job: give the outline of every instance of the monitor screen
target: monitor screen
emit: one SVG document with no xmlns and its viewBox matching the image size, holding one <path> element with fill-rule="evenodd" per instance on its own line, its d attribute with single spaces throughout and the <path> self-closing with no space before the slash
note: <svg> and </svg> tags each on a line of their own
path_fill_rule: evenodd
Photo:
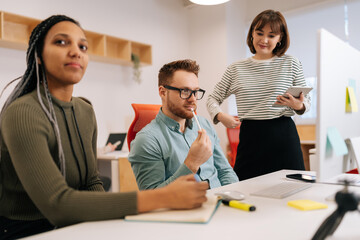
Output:
<svg viewBox="0 0 360 240">
<path fill-rule="evenodd" d="M 316 143 L 315 170 L 317 173 L 317 179 L 321 182 L 340 174 L 350 170 L 348 157 L 345 151 L 337 151 L 347 138 L 356 137 L 360 136 L 360 115 L 358 111 L 346 111 L 347 92 L 350 85 L 353 89 L 358 103 L 359 103 L 360 88 L 360 52 L 345 42 L 324 29 L 318 30 L 318 65 L 317 76 L 318 80 L 317 93 Z M 338 137 L 334 140 L 334 131 Z M 342 149 L 348 150 L 345 145 Z"/>
<path fill-rule="evenodd" d="M 119 141 L 120 141 L 120 143 L 115 150 L 121 151 L 119 150 L 121 150 L 123 146 L 125 141 L 126 133 L 110 133 L 107 141 L 105 145 L 107 145 L 110 141 L 110 143 L 114 144 Z"/>
</svg>

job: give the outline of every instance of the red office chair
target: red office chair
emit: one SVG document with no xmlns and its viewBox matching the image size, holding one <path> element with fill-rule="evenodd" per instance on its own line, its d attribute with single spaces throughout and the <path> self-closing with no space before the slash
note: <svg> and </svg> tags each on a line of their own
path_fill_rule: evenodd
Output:
<svg viewBox="0 0 360 240">
<path fill-rule="evenodd" d="M 154 119 L 158 113 L 161 106 L 162 105 L 148 104 L 131 104 L 135 112 L 135 117 L 128 130 L 127 138 L 127 142 L 129 150 L 130 150 L 130 145 L 131 141 L 135 138 L 136 135 L 140 130 Z"/>
<path fill-rule="evenodd" d="M 235 128 L 227 128 L 227 134 L 230 147 L 230 149 L 227 154 L 228 154 L 229 162 L 232 167 L 234 167 L 236 159 L 237 149 L 239 142 L 240 125 Z"/>
<path fill-rule="evenodd" d="M 359 174 L 358 169 L 356 168 L 354 169 L 353 169 L 349 171 L 348 171 L 345 173 L 352 174 Z"/>
</svg>

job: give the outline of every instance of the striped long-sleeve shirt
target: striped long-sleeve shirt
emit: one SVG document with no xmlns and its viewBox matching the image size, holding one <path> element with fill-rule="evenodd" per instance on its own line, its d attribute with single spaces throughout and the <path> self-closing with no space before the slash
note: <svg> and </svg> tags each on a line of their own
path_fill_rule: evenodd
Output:
<svg viewBox="0 0 360 240">
<path fill-rule="evenodd" d="M 289 107 L 273 107 L 276 97 L 285 93 L 290 86 L 306 86 L 302 66 L 299 60 L 289 55 L 284 55 L 280 57 L 276 56 L 270 59 L 264 60 L 256 60 L 251 57 L 234 63 L 229 66 L 225 72 L 221 81 L 217 83 L 212 94 L 207 98 L 207 108 L 215 124 L 218 123 L 216 116 L 221 110 L 220 106 L 223 101 L 233 93 L 236 98 L 237 109 L 240 120 L 246 119 L 261 120 L 277 118 L 283 116 L 292 116 L 296 113 L 300 114 L 309 110 L 310 106 L 310 98 L 307 94 L 304 99 L 305 111 L 300 113 L 295 111 Z"/>
</svg>

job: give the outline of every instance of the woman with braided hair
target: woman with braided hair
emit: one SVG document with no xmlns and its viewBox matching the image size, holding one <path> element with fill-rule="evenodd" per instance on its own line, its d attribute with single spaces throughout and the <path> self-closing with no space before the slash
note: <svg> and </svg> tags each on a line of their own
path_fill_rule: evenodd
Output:
<svg viewBox="0 0 360 240">
<path fill-rule="evenodd" d="M 195 182 L 194 176 L 184 176 L 166 187 L 154 190 L 124 193 L 105 193 L 99 178 L 96 162 L 96 145 L 97 129 L 93 107 L 83 99 L 72 96 L 74 85 L 82 79 L 88 63 L 86 36 L 78 23 L 69 17 L 61 15 L 54 15 L 41 22 L 33 31 L 30 37 L 27 53 L 27 69 L 6 101 L 0 113 L 0 228 L 0 239 L 12 239 L 22 237 L 81 222 L 121 218 L 127 215 L 163 208 L 187 209 L 201 206 L 206 199 L 207 182 Z"/>
</svg>

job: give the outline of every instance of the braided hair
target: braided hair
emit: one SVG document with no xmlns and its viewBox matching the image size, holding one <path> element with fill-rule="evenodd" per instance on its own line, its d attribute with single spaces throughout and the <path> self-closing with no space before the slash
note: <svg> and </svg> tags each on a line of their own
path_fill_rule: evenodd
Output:
<svg viewBox="0 0 360 240">
<path fill-rule="evenodd" d="M 30 36 L 26 57 L 27 67 L 23 76 L 15 79 L 6 85 L 0 96 L 0 98 L 6 88 L 12 83 L 19 79 L 21 79 L 5 102 L 0 113 L 0 127 L 2 121 L 4 112 L 10 105 L 13 102 L 18 98 L 37 89 L 38 100 L 53 127 L 58 145 L 58 150 L 61 172 L 64 177 L 66 176 L 65 165 L 65 158 L 60 136 L 60 132 L 52 102 L 50 92 L 48 88 L 47 81 L 45 74 L 45 68 L 44 64 L 38 64 L 44 62 L 42 58 L 42 54 L 45 38 L 49 30 L 56 24 L 63 21 L 69 21 L 81 27 L 77 21 L 64 15 L 53 15 L 39 23 L 33 30 Z M 41 97 L 40 90 L 40 85 L 44 86 L 46 100 L 48 107 L 45 106 Z M 2 136 L 0 134 L 0 147 L 1 149 Z"/>
</svg>

